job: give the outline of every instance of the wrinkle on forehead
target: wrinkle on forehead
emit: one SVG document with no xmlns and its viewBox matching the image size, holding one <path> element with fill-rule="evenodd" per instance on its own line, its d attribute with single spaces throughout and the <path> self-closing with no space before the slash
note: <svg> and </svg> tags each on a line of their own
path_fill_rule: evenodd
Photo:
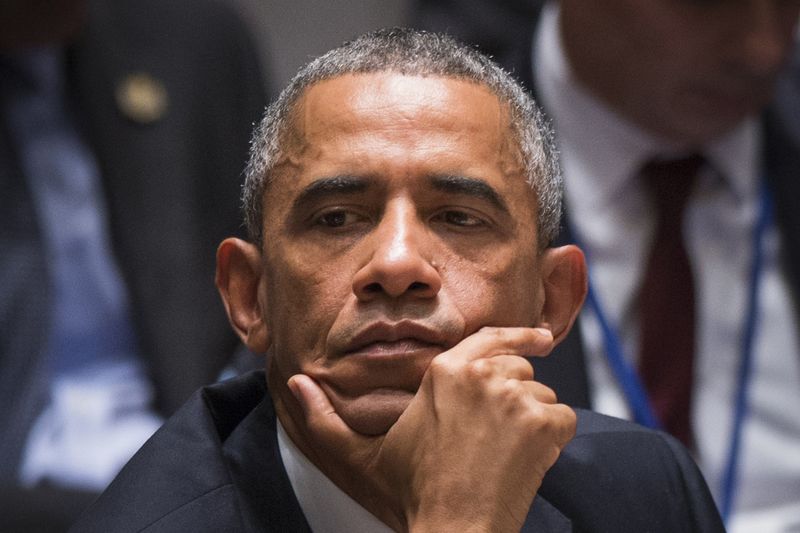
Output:
<svg viewBox="0 0 800 533">
<path fill-rule="evenodd" d="M 371 116 L 377 131 L 383 130 L 390 132 L 405 131 L 410 142 L 415 139 L 414 130 L 407 127 L 409 123 L 416 124 L 419 116 L 438 116 L 440 120 L 433 123 L 433 127 L 446 129 L 458 120 L 462 135 L 502 133 L 496 137 L 504 140 L 503 149 L 514 148 L 515 155 L 519 151 L 513 138 L 508 108 L 491 90 L 472 81 L 434 76 L 406 76 L 391 72 L 350 74 L 322 81 L 310 86 L 296 104 L 287 138 L 287 162 L 292 160 L 293 155 L 303 153 L 315 136 L 326 136 L 333 132 L 346 133 L 360 126 L 353 117 Z M 369 83 L 353 84 L 360 79 L 368 79 Z M 333 107 L 328 104 L 333 99 L 341 106 Z"/>
</svg>

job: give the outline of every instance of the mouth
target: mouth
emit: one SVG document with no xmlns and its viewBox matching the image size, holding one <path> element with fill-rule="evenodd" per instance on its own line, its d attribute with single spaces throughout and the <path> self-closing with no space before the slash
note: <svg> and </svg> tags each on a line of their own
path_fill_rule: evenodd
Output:
<svg viewBox="0 0 800 533">
<path fill-rule="evenodd" d="M 348 333 L 335 337 L 329 347 L 324 364 L 315 366 L 308 372 L 328 389 L 329 395 L 350 401 L 360 396 L 371 397 L 399 391 L 412 394 L 416 392 L 432 360 L 442 352 L 452 347 L 461 337 L 455 325 L 444 321 L 423 321 L 411 319 L 392 321 L 381 318 L 366 321 Z"/>
<path fill-rule="evenodd" d="M 384 341 L 370 343 L 348 352 L 347 356 L 358 356 L 366 358 L 386 359 L 388 358 L 395 359 L 407 357 L 417 357 L 424 353 L 428 353 L 433 350 L 438 352 L 442 351 L 441 346 L 437 344 L 424 342 L 413 338 L 406 338 L 395 341 L 388 342 Z"/>
<path fill-rule="evenodd" d="M 431 328 L 419 323 L 411 321 L 401 321 L 395 323 L 377 322 L 369 325 L 354 335 L 344 346 L 343 354 L 347 356 L 361 356 L 369 358 L 400 358 L 419 355 L 433 351 L 442 352 L 446 347 L 446 341 L 444 335 Z"/>
</svg>

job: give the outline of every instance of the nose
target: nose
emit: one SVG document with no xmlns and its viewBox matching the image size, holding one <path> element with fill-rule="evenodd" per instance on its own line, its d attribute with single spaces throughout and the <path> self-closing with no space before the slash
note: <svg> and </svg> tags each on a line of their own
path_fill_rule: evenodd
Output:
<svg viewBox="0 0 800 533">
<path fill-rule="evenodd" d="M 782 0 L 752 0 L 741 4 L 743 8 L 740 17 L 742 32 L 737 38 L 741 46 L 741 58 L 742 64 L 750 75 L 757 78 L 770 77 L 774 76 L 783 65 L 793 44 L 793 37 L 796 27 L 799 9 L 796 2 L 786 2 Z"/>
<path fill-rule="evenodd" d="M 441 288 L 441 277 L 430 255 L 434 247 L 430 233 L 412 205 L 399 201 L 388 207 L 381 220 L 365 244 L 369 247 L 370 253 L 368 261 L 356 273 L 353 280 L 353 292 L 360 301 L 369 301 L 383 297 L 399 298 L 406 297 L 423 299 L 436 297 Z"/>
</svg>

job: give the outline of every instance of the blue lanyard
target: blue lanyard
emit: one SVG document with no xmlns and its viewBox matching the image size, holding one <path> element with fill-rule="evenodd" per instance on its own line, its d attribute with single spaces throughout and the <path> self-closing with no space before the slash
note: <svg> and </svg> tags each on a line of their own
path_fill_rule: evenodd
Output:
<svg viewBox="0 0 800 533">
<path fill-rule="evenodd" d="M 762 183 L 760 194 L 760 208 L 756 226 L 753 233 L 753 262 L 751 266 L 747 312 L 742 341 L 742 352 L 737 383 L 734 423 L 722 485 L 722 499 L 720 509 L 723 520 L 727 523 L 733 508 L 737 478 L 743 426 L 743 422 L 747 415 L 748 405 L 748 392 L 752 375 L 755 332 L 758 324 L 758 297 L 763 266 L 763 255 L 764 237 L 772 219 L 773 206 L 765 184 Z"/>
<path fill-rule="evenodd" d="M 753 261 L 751 266 L 747 304 L 741 347 L 741 359 L 738 371 L 733 426 L 727 458 L 722 476 L 720 510 L 723 520 L 727 522 L 733 507 L 738 471 L 743 425 L 748 409 L 748 392 L 752 376 L 754 339 L 758 320 L 758 298 L 763 262 L 764 237 L 772 219 L 772 205 L 766 186 L 762 184 L 760 192 L 760 208 L 752 237 Z M 635 421 L 640 424 L 653 429 L 662 429 L 643 385 L 635 369 L 626 360 L 616 328 L 610 323 L 593 286 L 590 275 L 587 303 L 594 313 L 602 331 L 604 348 L 611 369 L 622 390 Z M 571 231 L 576 244 L 581 245 L 575 232 Z"/>
</svg>

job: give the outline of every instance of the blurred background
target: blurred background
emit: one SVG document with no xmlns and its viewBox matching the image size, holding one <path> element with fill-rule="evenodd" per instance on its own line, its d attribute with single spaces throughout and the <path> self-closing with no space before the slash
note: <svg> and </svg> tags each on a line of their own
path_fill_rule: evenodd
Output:
<svg viewBox="0 0 800 533">
<path fill-rule="evenodd" d="M 387 0 L 383 1 L 355 0 L 328 2 L 321 0 L 224 0 L 234 4 L 240 9 L 253 32 L 272 73 L 270 84 L 278 88 L 283 87 L 300 66 L 309 60 L 346 40 L 369 30 L 383 27 L 408 24 L 414 15 L 415 0 Z"/>
</svg>

